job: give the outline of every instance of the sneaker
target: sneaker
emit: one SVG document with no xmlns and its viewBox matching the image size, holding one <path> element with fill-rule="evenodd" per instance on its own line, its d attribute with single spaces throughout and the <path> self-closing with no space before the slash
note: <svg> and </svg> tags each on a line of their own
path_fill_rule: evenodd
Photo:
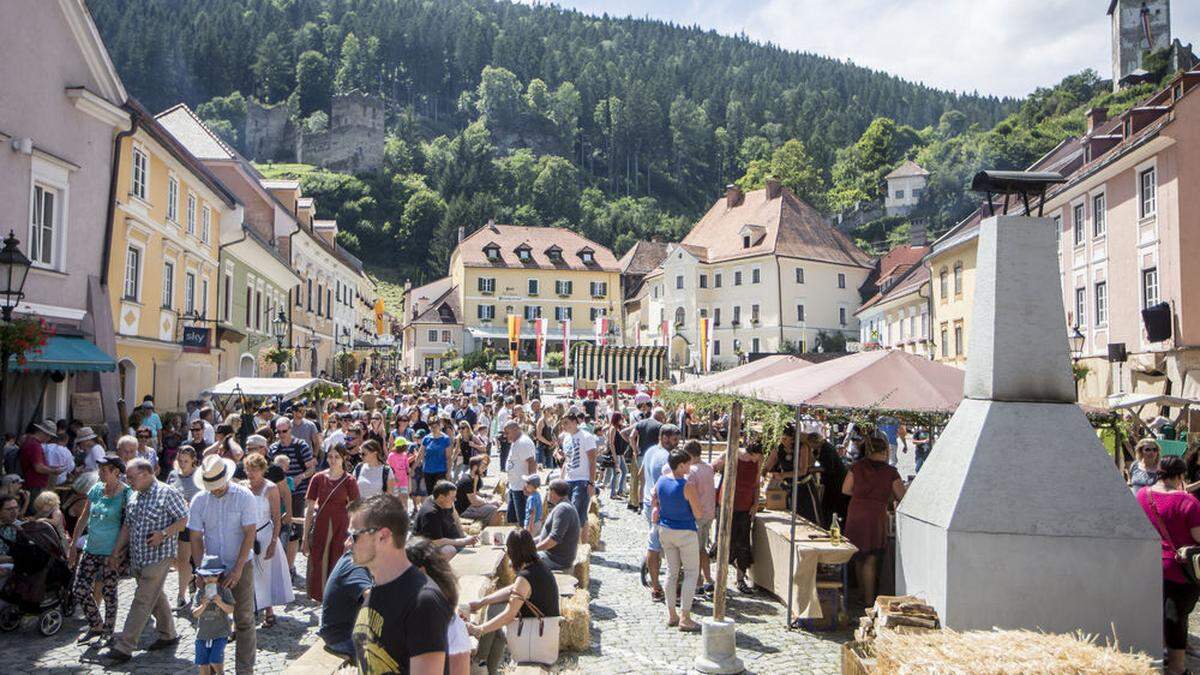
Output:
<svg viewBox="0 0 1200 675">
<path fill-rule="evenodd" d="M 86 632 L 77 638 L 76 643 L 79 644 L 85 644 L 97 638 L 104 637 L 104 631 L 89 628 Z"/>
<path fill-rule="evenodd" d="M 110 648 L 104 653 L 101 656 L 110 660 L 114 665 L 128 662 L 132 657 L 132 655 L 120 651 L 114 648 Z"/>
<path fill-rule="evenodd" d="M 744 581 L 737 581 L 736 587 L 740 593 L 749 595 L 754 594 L 754 589 L 748 584 Z"/>
<path fill-rule="evenodd" d="M 189 598 L 185 596 L 181 596 L 176 599 L 175 610 L 180 611 L 190 608 L 191 602 Z"/>
<path fill-rule="evenodd" d="M 172 647 L 178 644 L 180 641 L 180 637 L 170 638 L 171 639 L 163 638 L 158 639 L 145 649 L 148 651 L 155 651 Z"/>
<path fill-rule="evenodd" d="M 712 595 L 715 591 L 715 585 L 712 583 L 706 583 L 701 586 L 699 590 L 702 594 L 707 595 Z"/>
</svg>

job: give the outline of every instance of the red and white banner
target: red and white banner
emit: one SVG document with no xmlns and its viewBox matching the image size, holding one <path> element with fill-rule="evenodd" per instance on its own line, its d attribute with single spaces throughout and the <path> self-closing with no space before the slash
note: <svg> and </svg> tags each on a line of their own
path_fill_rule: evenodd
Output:
<svg viewBox="0 0 1200 675">
<path fill-rule="evenodd" d="M 596 345 L 600 346 L 606 346 L 608 342 L 609 320 L 606 316 L 596 317 L 594 325 Z"/>
<path fill-rule="evenodd" d="M 561 322 L 562 326 L 563 355 L 565 367 L 569 363 L 570 355 L 570 319 L 566 319 Z"/>
<path fill-rule="evenodd" d="M 667 319 L 660 322 L 661 346 L 667 347 L 667 353 L 668 363 L 670 363 L 671 354 L 670 353 L 670 346 L 669 325 Z"/>
<path fill-rule="evenodd" d="M 546 334 L 546 319 L 542 318 L 535 318 L 533 323 L 535 338 L 537 364 L 540 370 L 545 365 Z"/>
</svg>

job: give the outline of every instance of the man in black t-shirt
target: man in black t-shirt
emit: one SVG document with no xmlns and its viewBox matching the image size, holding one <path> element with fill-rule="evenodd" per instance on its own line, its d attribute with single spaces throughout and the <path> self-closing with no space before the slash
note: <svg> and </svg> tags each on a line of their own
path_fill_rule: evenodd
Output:
<svg viewBox="0 0 1200 675">
<path fill-rule="evenodd" d="M 462 519 L 479 521 L 487 525 L 498 525 L 499 521 L 493 518 L 499 511 L 500 505 L 493 501 L 486 499 L 479 494 L 484 468 L 484 456 L 471 457 L 468 463 L 469 469 L 468 473 L 458 480 L 456 486 L 455 510 Z"/>
<path fill-rule="evenodd" d="M 644 456 L 649 448 L 659 443 L 660 431 L 666 419 L 665 411 L 661 408 L 654 408 L 652 414 L 643 418 L 634 425 L 631 434 L 631 441 L 636 440 L 636 446 L 640 457 Z"/>
<path fill-rule="evenodd" d="M 352 633 L 358 672 L 367 675 L 401 674 L 406 675 L 441 675 L 446 667 L 447 629 L 452 617 L 453 609 L 437 585 L 408 560 L 405 551 L 408 528 L 406 507 L 395 497 L 385 493 L 354 504 L 350 512 L 351 553 L 355 563 L 367 567 L 375 581 L 366 602 L 359 610 Z"/>
<path fill-rule="evenodd" d="M 475 543 L 476 537 L 464 537 L 454 517 L 454 508 L 457 490 L 453 482 L 442 480 L 435 484 L 431 497 L 423 502 L 416 515 L 413 532 L 431 541 L 448 560 L 464 547 Z"/>
</svg>

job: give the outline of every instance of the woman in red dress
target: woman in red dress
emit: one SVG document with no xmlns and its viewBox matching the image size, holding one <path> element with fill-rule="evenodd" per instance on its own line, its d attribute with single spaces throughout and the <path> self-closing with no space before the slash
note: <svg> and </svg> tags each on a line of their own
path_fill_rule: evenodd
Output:
<svg viewBox="0 0 1200 675">
<path fill-rule="evenodd" d="M 877 565 L 886 547 L 887 512 L 890 500 L 894 497 L 897 503 L 905 494 L 905 487 L 897 470 L 887 463 L 889 448 L 887 441 L 881 438 L 870 438 L 867 442 L 868 451 L 863 458 L 854 463 L 842 486 L 842 492 L 850 497 L 845 526 L 845 535 L 859 550 L 855 557 L 856 563 L 856 575 L 863 591 L 864 602 L 869 608 L 875 601 Z"/>
<path fill-rule="evenodd" d="M 310 599 L 321 603 L 323 596 L 323 589 L 330 570 L 342 555 L 349 526 L 347 507 L 349 503 L 359 499 L 357 482 L 344 469 L 345 446 L 337 444 L 326 453 L 329 468 L 314 475 L 310 481 L 306 494 L 305 527 L 301 545 L 307 559 L 307 592 Z"/>
</svg>

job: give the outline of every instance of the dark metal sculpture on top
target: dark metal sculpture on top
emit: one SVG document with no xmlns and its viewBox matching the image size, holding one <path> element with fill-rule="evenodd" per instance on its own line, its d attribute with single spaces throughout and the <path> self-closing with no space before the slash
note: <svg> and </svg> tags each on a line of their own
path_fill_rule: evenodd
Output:
<svg viewBox="0 0 1200 675">
<path fill-rule="evenodd" d="M 995 215 L 994 194 L 1004 195 L 1003 214 L 1008 214 L 1009 195 L 1020 195 L 1026 214 L 1032 215 L 1030 201 L 1031 195 L 1037 198 L 1037 216 L 1041 217 L 1047 188 L 1051 185 L 1065 183 L 1065 178 L 1057 172 L 1036 172 L 983 170 L 977 173 L 973 179 L 971 186 L 972 191 L 986 193 L 989 215 Z"/>
</svg>

